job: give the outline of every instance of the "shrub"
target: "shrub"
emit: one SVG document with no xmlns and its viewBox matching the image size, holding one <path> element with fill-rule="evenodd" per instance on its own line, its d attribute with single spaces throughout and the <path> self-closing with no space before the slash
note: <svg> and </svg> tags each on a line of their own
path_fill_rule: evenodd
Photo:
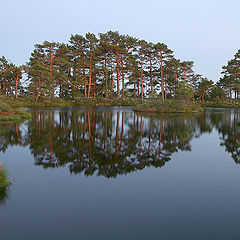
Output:
<svg viewBox="0 0 240 240">
<path fill-rule="evenodd" d="M 8 177 L 8 173 L 5 168 L 1 165 L 0 166 L 0 188 L 1 188 L 5 187 L 9 185 Z"/>
<path fill-rule="evenodd" d="M 190 85 L 189 85 L 185 82 L 180 82 L 178 85 L 177 90 L 176 88 L 175 95 L 176 99 L 180 100 L 181 101 L 188 101 L 192 99 L 193 99 L 194 95 L 194 91 L 191 87 Z"/>
</svg>

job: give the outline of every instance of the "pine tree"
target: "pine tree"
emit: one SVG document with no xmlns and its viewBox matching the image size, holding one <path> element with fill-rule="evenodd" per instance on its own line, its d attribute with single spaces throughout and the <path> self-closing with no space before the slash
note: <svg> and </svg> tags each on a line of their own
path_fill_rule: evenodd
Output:
<svg viewBox="0 0 240 240">
<path fill-rule="evenodd" d="M 40 64 L 41 64 L 49 69 L 49 73 L 48 76 L 45 76 L 48 81 L 48 83 L 51 88 L 50 90 L 49 88 L 49 95 L 50 93 L 52 98 L 53 97 L 55 96 L 55 72 L 55 63 L 56 57 L 60 52 L 59 48 L 60 44 L 59 43 L 44 41 L 43 44 L 36 44 L 35 47 L 39 55 Z"/>
<path fill-rule="evenodd" d="M 165 90 L 163 72 L 163 67 L 165 63 L 168 59 L 172 57 L 172 55 L 173 51 L 168 48 L 166 44 L 158 42 L 155 46 L 154 45 L 156 55 L 159 61 L 160 66 L 161 78 L 161 88 L 162 98 L 163 102 L 165 98 Z"/>
</svg>

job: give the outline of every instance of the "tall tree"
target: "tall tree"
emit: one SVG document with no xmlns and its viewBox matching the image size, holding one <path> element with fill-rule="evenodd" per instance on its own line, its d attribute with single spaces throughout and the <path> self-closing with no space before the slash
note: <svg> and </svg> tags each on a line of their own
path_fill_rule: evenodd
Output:
<svg viewBox="0 0 240 240">
<path fill-rule="evenodd" d="M 55 91 L 55 78 L 54 73 L 56 55 L 60 53 L 59 46 L 60 45 L 59 43 L 44 41 L 43 44 L 36 44 L 35 47 L 40 56 L 39 55 L 40 64 L 49 68 L 49 74 L 47 77 L 50 87 L 51 85 L 52 90 L 49 89 L 50 93 L 51 91 L 51 96 L 54 97 Z"/>
<path fill-rule="evenodd" d="M 86 36 L 86 41 L 87 39 L 86 46 L 86 53 L 88 69 L 88 85 L 87 83 L 88 87 L 87 97 L 89 98 L 91 93 L 91 89 L 95 87 L 95 83 L 93 83 L 93 74 L 95 70 L 96 72 L 96 64 L 95 66 L 97 59 L 96 50 L 98 42 L 98 40 L 95 35 L 91 33 L 87 33 Z"/>
<path fill-rule="evenodd" d="M 160 64 L 161 82 L 161 87 L 162 99 L 164 102 L 165 96 L 165 90 L 163 72 L 163 67 L 166 61 L 168 61 L 172 56 L 173 51 L 167 47 L 167 45 L 163 43 L 159 43 L 159 42 L 154 46 L 156 54 L 156 55 L 158 59 Z"/>
</svg>

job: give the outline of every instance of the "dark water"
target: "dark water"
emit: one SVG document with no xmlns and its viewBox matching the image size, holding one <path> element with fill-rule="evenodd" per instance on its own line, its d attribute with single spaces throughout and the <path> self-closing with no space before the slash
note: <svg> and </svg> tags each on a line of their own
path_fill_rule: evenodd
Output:
<svg viewBox="0 0 240 240">
<path fill-rule="evenodd" d="M 168 239 L 240 239 L 240 128 L 237 123 L 240 119 L 240 110 L 208 109 L 203 113 L 196 115 L 158 115 L 136 114 L 129 108 L 56 108 L 52 109 L 32 109 L 32 120 L 19 124 L 0 124 L 0 158 L 8 170 L 12 184 L 9 189 L 0 191 L 0 240 L 65 239 Z"/>
</svg>

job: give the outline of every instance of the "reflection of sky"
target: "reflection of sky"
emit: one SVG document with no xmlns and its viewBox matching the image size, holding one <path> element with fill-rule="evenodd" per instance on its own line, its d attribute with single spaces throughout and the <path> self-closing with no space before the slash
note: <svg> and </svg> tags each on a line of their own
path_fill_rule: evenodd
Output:
<svg viewBox="0 0 240 240">
<path fill-rule="evenodd" d="M 164 239 L 226 239 L 226 235 L 231 239 L 240 239 L 238 220 L 240 214 L 239 201 L 240 193 L 239 189 L 240 169 L 232 160 L 229 154 L 219 145 L 220 141 L 217 131 L 213 130 L 210 134 L 206 133 L 199 138 L 192 140 L 192 151 L 175 153 L 170 161 L 162 168 L 149 168 L 113 179 L 108 179 L 96 176 L 86 177 L 82 175 L 69 175 L 68 168 L 43 169 L 34 165 L 30 151 L 27 147 L 12 147 L 4 154 L 0 153 L 0 158 L 4 159 L 5 164 L 14 178 L 14 183 L 11 187 L 11 196 L 6 203 L 6 207 L 1 209 L 0 218 L 2 239 L 43 239 L 47 236 L 53 236 L 58 239 L 110 239 L 114 236 L 115 240 L 126 239 L 156 239 L 160 237 Z M 14 231 L 8 230 L 14 227 Z"/>
<path fill-rule="evenodd" d="M 239 14 L 240 2 L 236 0 L 222 1 L 224 0 L 204 0 L 200 1 L 184 0 L 171 0 L 167 1 L 159 0 L 140 1 L 134 0 L 130 1 L 126 0 L 119 2 L 108 0 L 104 0 L 100 1 L 96 0 L 88 1 L 70 0 L 44 0 L 40 1 L 32 0 L 10 0 L 1 2 L 1 13 L 0 18 L 1 26 L 0 53 L 18 64 L 24 64 L 29 57 L 34 45 L 45 40 L 54 41 L 67 42 L 71 34 L 84 34 L 88 32 L 92 32 L 96 34 L 110 30 L 119 31 L 123 34 L 127 34 L 153 42 L 164 42 L 175 51 L 176 57 L 185 60 L 193 60 L 195 63 L 195 70 L 199 73 L 216 81 L 220 75 L 222 65 L 226 65 L 228 60 L 232 57 L 240 46 L 239 44 L 240 32 L 236 30 L 239 28 Z"/>
</svg>

